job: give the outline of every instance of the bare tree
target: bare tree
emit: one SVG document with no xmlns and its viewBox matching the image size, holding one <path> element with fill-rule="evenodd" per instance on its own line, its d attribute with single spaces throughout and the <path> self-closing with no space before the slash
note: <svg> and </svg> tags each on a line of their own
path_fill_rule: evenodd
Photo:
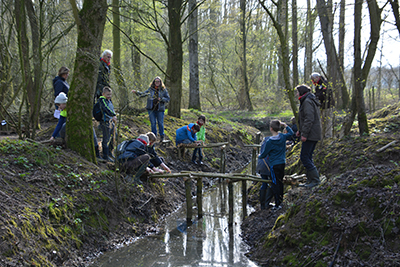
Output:
<svg viewBox="0 0 400 267">
<path fill-rule="evenodd" d="M 297 18 L 297 0 L 292 0 L 292 50 L 293 70 L 293 84 L 296 85 L 299 83 L 298 70 L 298 37 L 297 33 L 298 29 L 297 24 L 298 23 Z"/>
<path fill-rule="evenodd" d="M 188 21 L 189 27 L 189 70 L 190 74 L 189 85 L 189 107 L 194 109 L 201 110 L 200 98 L 199 81 L 198 55 L 198 29 L 197 25 L 198 21 L 198 12 L 196 0 L 189 0 L 189 11 L 190 13 Z"/>
</svg>

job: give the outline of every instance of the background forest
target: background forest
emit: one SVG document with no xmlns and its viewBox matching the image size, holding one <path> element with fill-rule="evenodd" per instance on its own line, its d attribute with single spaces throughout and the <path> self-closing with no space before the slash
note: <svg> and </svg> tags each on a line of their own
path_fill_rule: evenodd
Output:
<svg viewBox="0 0 400 267">
<path fill-rule="evenodd" d="M 309 0 L 273 1 L 249 0 L 227 1 L 165 0 L 161 1 L 133 0 L 56 1 L 32 0 L 1 0 L 0 5 L 1 18 L 0 31 L 0 87 L 1 109 L 0 118 L 17 128 L 24 127 L 25 136 L 34 136 L 39 126 L 40 113 L 54 111 L 52 80 L 61 66 L 67 66 L 72 70 L 68 81 L 71 86 L 71 106 L 80 101 L 87 104 L 93 94 L 97 76 L 98 60 L 102 51 L 107 48 L 113 51 L 111 84 L 114 90 L 113 102 L 119 111 L 124 107 L 142 109 L 146 104 L 132 95 L 131 89 L 144 91 L 155 76 L 163 77 L 170 92 L 171 98 L 168 114 L 180 118 L 180 108 L 192 108 L 202 110 L 259 110 L 271 115 L 287 111 L 296 113 L 297 102 L 294 96 L 294 87 L 302 82 L 310 85 L 309 73 L 316 71 L 327 77 L 334 91 L 338 110 L 351 110 L 350 123 L 357 116 L 362 118 L 366 110 L 372 110 L 397 101 L 400 96 L 400 67 L 387 59 L 397 57 L 385 48 L 385 44 L 399 41 L 400 25 L 398 0 L 382 1 L 313 1 Z M 91 105 L 86 106 L 83 117 L 90 133 Z M 83 68 L 82 63 L 89 59 L 93 62 Z M 368 133 L 368 127 L 364 127 L 359 134 Z"/>
</svg>

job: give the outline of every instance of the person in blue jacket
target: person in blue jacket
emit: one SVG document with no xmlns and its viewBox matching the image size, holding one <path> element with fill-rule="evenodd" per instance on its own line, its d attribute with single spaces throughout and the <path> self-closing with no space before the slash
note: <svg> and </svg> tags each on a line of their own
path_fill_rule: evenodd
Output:
<svg viewBox="0 0 400 267">
<path fill-rule="evenodd" d="M 269 138 L 265 138 L 264 142 L 262 146 L 261 152 L 258 158 L 261 159 L 267 159 L 268 161 L 271 174 L 271 178 L 272 182 L 271 187 L 272 193 L 268 193 L 266 187 L 260 189 L 260 197 L 261 207 L 267 203 L 272 199 L 272 195 L 275 197 L 275 206 L 273 209 L 277 210 L 281 208 L 281 204 L 283 200 L 283 182 L 284 172 L 286 161 L 286 142 L 293 134 L 292 129 L 284 123 L 283 123 L 278 120 L 272 120 L 270 123 L 270 130 L 272 134 Z M 281 127 L 284 127 L 288 133 L 284 134 L 279 132 Z M 267 178 L 262 175 L 263 180 Z M 268 194 L 269 199 L 267 199 L 267 192 Z"/>
<path fill-rule="evenodd" d="M 200 144 L 200 140 L 198 143 L 196 133 L 200 130 L 200 126 L 199 125 L 194 123 L 191 123 L 187 125 L 180 128 L 176 130 L 176 144 L 177 146 L 182 143 L 184 144 L 188 144 L 195 143 Z"/>
</svg>

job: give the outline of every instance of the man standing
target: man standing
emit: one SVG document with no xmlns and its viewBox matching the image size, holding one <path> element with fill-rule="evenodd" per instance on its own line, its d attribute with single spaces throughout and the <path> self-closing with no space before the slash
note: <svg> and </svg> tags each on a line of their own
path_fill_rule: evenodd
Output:
<svg viewBox="0 0 400 267">
<path fill-rule="evenodd" d="M 321 104 L 322 133 L 325 138 L 329 138 L 333 137 L 333 112 L 334 100 L 333 96 L 332 89 L 328 88 L 328 84 L 327 80 L 318 73 L 315 72 L 310 75 L 310 77 L 315 87 L 315 95 Z"/>
<path fill-rule="evenodd" d="M 306 184 L 300 184 L 300 186 L 311 188 L 319 184 L 320 184 L 319 173 L 313 161 L 313 153 L 317 143 L 321 138 L 321 129 L 319 101 L 317 100 L 315 95 L 310 92 L 311 88 L 305 85 L 300 85 L 296 87 L 300 103 L 299 114 L 299 130 L 296 135 L 301 137 L 300 139 L 302 143 L 300 158 L 306 170 L 306 174 L 307 180 Z"/>
<path fill-rule="evenodd" d="M 112 51 L 108 50 L 106 50 L 102 53 L 102 57 L 100 58 L 100 62 L 99 67 L 98 76 L 95 94 L 94 102 L 100 98 L 101 95 L 102 97 L 103 88 L 107 86 L 107 87 L 111 87 L 110 84 L 110 80 L 111 66 L 110 66 L 112 55 Z"/>
</svg>

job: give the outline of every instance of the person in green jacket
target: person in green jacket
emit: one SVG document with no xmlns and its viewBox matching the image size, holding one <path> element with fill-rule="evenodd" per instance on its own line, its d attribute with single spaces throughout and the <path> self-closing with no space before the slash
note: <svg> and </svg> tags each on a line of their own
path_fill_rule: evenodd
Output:
<svg viewBox="0 0 400 267">
<path fill-rule="evenodd" d="M 200 127 L 200 131 L 196 133 L 197 139 L 197 140 L 202 142 L 202 145 L 204 145 L 205 141 L 205 125 L 206 119 L 204 115 L 200 115 L 198 118 L 198 121 L 195 123 L 198 124 Z M 193 154 L 192 159 L 192 163 L 201 165 L 203 164 L 202 159 L 203 159 L 202 152 L 201 148 L 195 148 Z M 199 159 L 196 163 L 196 156 L 197 152 L 199 156 Z"/>
</svg>

